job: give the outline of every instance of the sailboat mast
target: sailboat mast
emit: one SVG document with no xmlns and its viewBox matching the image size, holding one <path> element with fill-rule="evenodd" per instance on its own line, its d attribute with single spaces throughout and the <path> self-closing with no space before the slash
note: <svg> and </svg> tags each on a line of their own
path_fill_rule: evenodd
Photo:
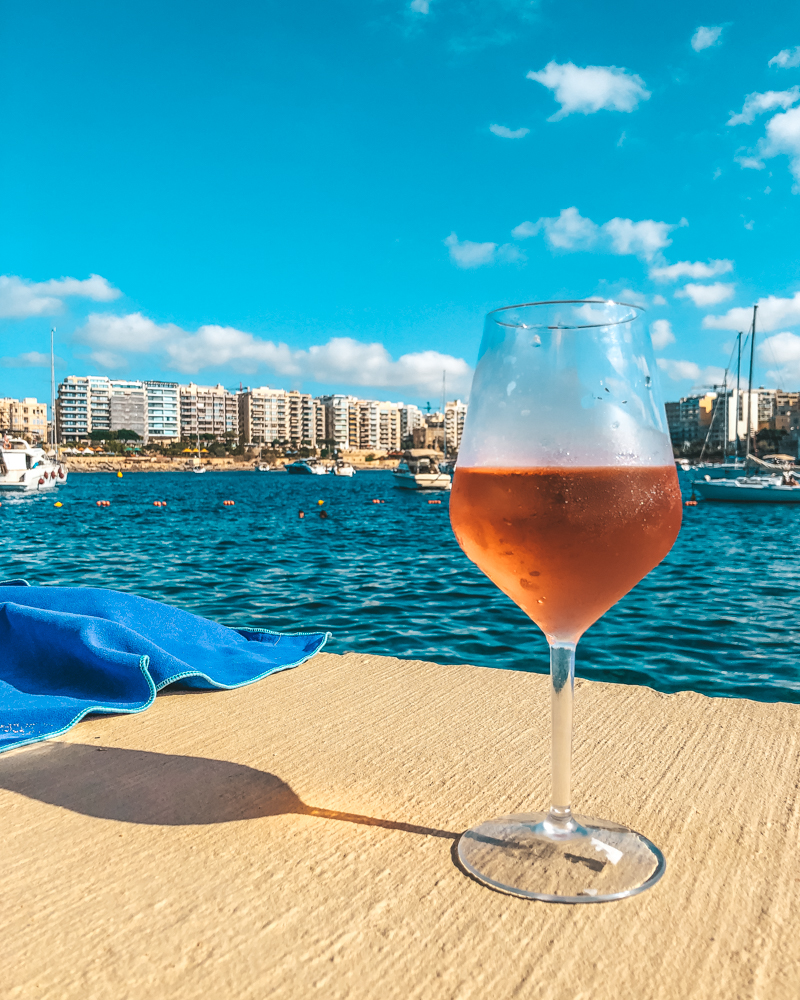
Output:
<svg viewBox="0 0 800 1000">
<path fill-rule="evenodd" d="M 736 433 L 735 444 L 735 458 L 738 462 L 739 454 L 739 446 L 740 436 L 739 432 L 740 422 L 740 418 L 739 414 L 740 408 L 740 387 L 741 365 L 741 342 L 742 334 L 740 330 L 737 335 L 737 344 L 738 348 L 737 365 L 736 398 L 736 403 L 734 408 Z"/>
<path fill-rule="evenodd" d="M 58 450 L 56 420 L 56 402 L 55 385 L 54 362 L 54 337 L 56 330 L 54 326 L 50 332 L 51 391 L 51 441 L 56 460 L 58 460 Z"/>
<path fill-rule="evenodd" d="M 747 436 L 746 459 L 750 453 L 752 422 L 752 391 L 754 360 L 754 354 L 756 323 L 757 305 L 753 306 L 753 317 L 751 329 L 750 361 L 749 372 L 748 399 L 748 416 L 746 432 Z M 755 453 L 755 438 L 753 441 L 753 450 Z"/>
<path fill-rule="evenodd" d="M 447 457 L 447 438 L 446 415 L 446 370 L 443 370 L 442 391 L 442 404 L 443 426 L 443 448 L 445 461 Z"/>
</svg>

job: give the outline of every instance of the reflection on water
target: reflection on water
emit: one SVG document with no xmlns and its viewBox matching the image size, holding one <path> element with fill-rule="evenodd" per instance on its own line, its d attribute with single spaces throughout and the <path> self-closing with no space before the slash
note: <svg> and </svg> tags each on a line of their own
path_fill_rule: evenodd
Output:
<svg viewBox="0 0 800 1000">
<path fill-rule="evenodd" d="M 548 665 L 546 641 L 525 615 L 464 557 L 449 528 L 447 494 L 437 493 L 440 504 L 429 504 L 425 495 L 393 489 L 390 473 L 364 472 L 351 479 L 244 473 L 206 474 L 74 474 L 58 493 L 23 498 L 0 494 L 0 528 L 4 542 L 0 577 L 25 577 L 32 583 L 116 588 L 170 603 L 224 623 L 290 630 L 330 630 L 334 635 L 327 648 L 484 666 L 545 671 Z M 585 635 L 578 648 L 578 674 L 593 679 L 645 684 L 666 692 L 689 689 L 709 694 L 800 702 L 800 672 L 796 647 L 800 625 L 798 511 L 791 505 L 701 505 L 684 509 L 684 525 L 669 557 Z M 96 507 L 98 498 L 111 500 L 110 507 Z M 153 500 L 167 500 L 167 507 L 153 507 Z"/>
</svg>

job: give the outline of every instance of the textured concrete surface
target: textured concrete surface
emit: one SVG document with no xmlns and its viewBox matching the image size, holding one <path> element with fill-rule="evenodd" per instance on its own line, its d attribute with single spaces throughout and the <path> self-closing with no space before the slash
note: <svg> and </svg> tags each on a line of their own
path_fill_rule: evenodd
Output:
<svg viewBox="0 0 800 1000">
<path fill-rule="evenodd" d="M 368 656 L 323 654 L 307 664 L 240 691 L 163 695 L 142 716 L 89 719 L 61 739 L 0 756 L 0 816 L 2 820 L 0 995 L 4 998 L 260 998 L 270 997 L 525 998 L 561 1000 L 692 998 L 795 1000 L 800 996 L 799 707 L 656 693 L 648 689 L 583 682 L 578 685 L 574 806 L 582 811 L 631 825 L 655 840 L 667 856 L 667 874 L 655 888 L 637 897 L 604 905 L 570 906 L 520 900 L 488 890 L 463 875 L 453 862 L 454 838 L 472 823 L 493 815 L 546 806 L 548 778 L 548 694 L 546 677 Z"/>
</svg>

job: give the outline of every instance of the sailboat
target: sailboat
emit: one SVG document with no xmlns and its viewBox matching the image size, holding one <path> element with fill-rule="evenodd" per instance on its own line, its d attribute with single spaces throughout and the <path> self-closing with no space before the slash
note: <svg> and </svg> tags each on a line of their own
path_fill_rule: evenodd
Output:
<svg viewBox="0 0 800 1000">
<path fill-rule="evenodd" d="M 753 405 L 752 390 L 757 308 L 754 304 L 751 330 L 750 361 L 746 431 L 745 466 L 757 466 L 765 470 L 767 474 L 743 476 L 728 479 L 712 478 L 709 473 L 693 481 L 693 489 L 705 500 L 733 502 L 800 503 L 800 480 L 792 471 L 774 466 L 771 470 L 769 464 L 751 454 L 751 438 L 754 438 L 752 409 Z"/>
</svg>

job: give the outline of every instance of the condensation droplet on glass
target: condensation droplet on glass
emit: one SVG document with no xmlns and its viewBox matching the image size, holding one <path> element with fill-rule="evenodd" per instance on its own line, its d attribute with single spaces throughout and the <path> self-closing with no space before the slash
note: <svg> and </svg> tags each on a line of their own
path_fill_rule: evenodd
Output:
<svg viewBox="0 0 800 1000">
<path fill-rule="evenodd" d="M 506 391 L 508 396 L 510 396 L 510 395 L 516 387 L 516 381 L 512 381 L 508 383 Z"/>
<path fill-rule="evenodd" d="M 620 422 L 616 421 L 611 423 L 611 428 L 614 429 L 618 429 L 619 427 L 619 423 Z"/>
<path fill-rule="evenodd" d="M 645 377 L 645 385 L 648 389 L 652 387 L 652 380 L 650 376 L 649 375 Z"/>
<path fill-rule="evenodd" d="M 540 347 L 541 345 L 541 339 L 539 335 L 535 335 L 531 343 L 531 346 L 536 347 Z"/>
</svg>

